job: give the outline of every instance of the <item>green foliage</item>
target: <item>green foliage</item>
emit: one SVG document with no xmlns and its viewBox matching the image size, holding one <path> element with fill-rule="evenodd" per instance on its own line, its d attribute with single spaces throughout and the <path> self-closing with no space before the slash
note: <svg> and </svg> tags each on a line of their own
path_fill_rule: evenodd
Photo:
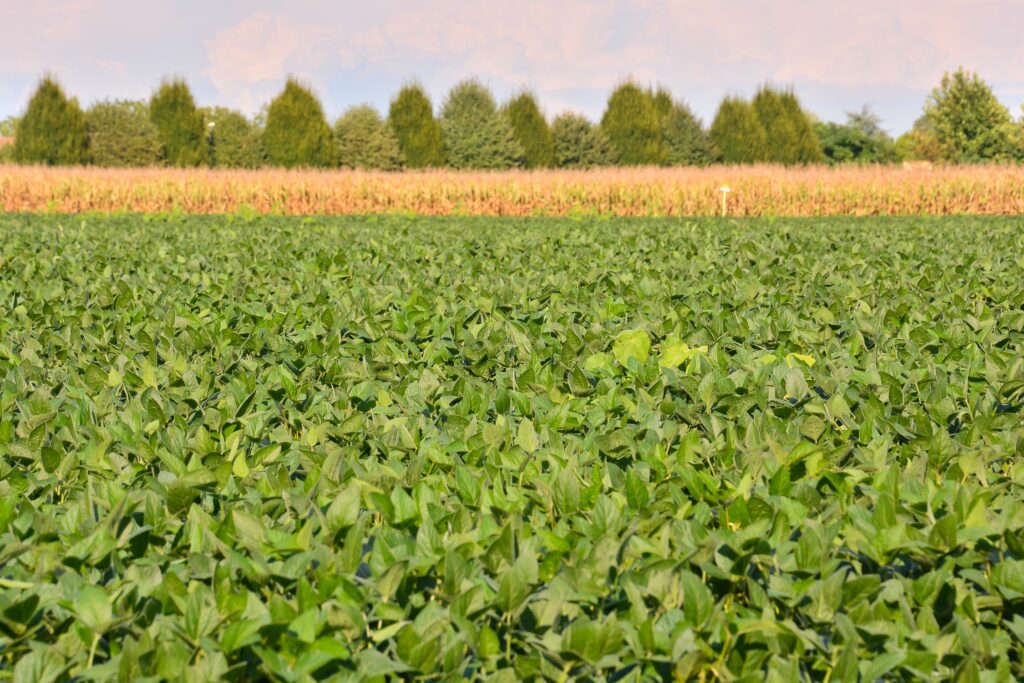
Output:
<svg viewBox="0 0 1024 683">
<path fill-rule="evenodd" d="M 559 168 L 582 169 L 612 165 L 614 161 L 610 143 L 601 127 L 594 125 L 582 115 L 571 113 L 564 113 L 553 119 L 552 128 L 556 164 Z"/>
<path fill-rule="evenodd" d="M 269 105 L 262 137 L 268 161 L 271 165 L 290 168 L 297 167 L 331 167 L 337 165 L 337 154 L 332 131 L 325 117 L 321 103 L 311 91 L 293 78 L 289 78 L 284 89 Z"/>
<path fill-rule="evenodd" d="M 189 87 L 181 78 L 163 82 L 151 98 L 149 104 L 150 117 L 157 129 L 163 152 L 163 157 L 168 165 L 179 167 L 193 167 L 206 164 L 208 160 L 208 146 L 206 125 L 201 112 L 197 109 Z"/>
<path fill-rule="evenodd" d="M 263 166 L 266 160 L 266 152 L 263 145 L 261 129 L 251 122 L 240 112 L 223 107 L 202 108 L 202 114 L 208 125 L 208 137 L 210 165 L 219 168 L 240 168 L 253 169 Z"/>
<path fill-rule="evenodd" d="M 349 168 L 391 170 L 400 170 L 403 164 L 403 159 L 397 138 L 394 133 L 374 108 L 368 105 L 361 105 L 350 108 L 334 125 L 334 134 L 339 154 L 340 165 Z"/>
<path fill-rule="evenodd" d="M 665 155 L 661 139 L 661 120 L 654 99 L 654 95 L 633 82 L 624 82 L 611 93 L 600 124 L 610 143 L 617 163 L 625 166 L 648 165 L 659 165 L 663 163 Z"/>
<path fill-rule="evenodd" d="M 16 133 L 17 127 L 20 117 L 14 116 L 12 115 L 0 120 L 0 137 L 14 137 Z"/>
<path fill-rule="evenodd" d="M 444 135 L 447 165 L 456 169 L 477 169 L 498 170 L 514 168 L 524 164 L 524 150 L 517 140 L 511 124 L 508 119 L 499 112 L 494 99 L 489 90 L 478 81 L 471 79 L 462 82 L 453 87 L 443 105 L 440 117 L 440 122 Z"/>
<path fill-rule="evenodd" d="M 554 139 L 550 126 L 541 112 L 535 96 L 528 92 L 522 92 L 507 103 L 503 108 L 503 112 L 510 122 L 516 139 L 523 150 L 526 168 L 551 168 L 555 162 L 555 150 Z"/>
<path fill-rule="evenodd" d="M 670 166 L 705 166 L 712 162 L 714 155 L 713 147 L 708 134 L 704 129 L 700 121 L 685 103 L 673 101 L 662 118 L 662 136 L 665 155 L 665 163 Z"/>
<path fill-rule="evenodd" d="M 87 161 L 87 136 L 84 116 L 75 98 L 67 98 L 60 86 L 50 77 L 44 77 L 40 82 L 17 126 L 13 154 L 15 161 L 24 164 L 68 165 L 82 164 Z"/>
<path fill-rule="evenodd" d="M 743 99 L 735 97 L 726 97 L 720 105 L 709 132 L 709 136 L 718 158 L 724 163 L 731 164 L 757 163 L 768 160 L 767 137 L 765 129 L 752 105 Z"/>
<path fill-rule="evenodd" d="M 1024 424 L 1024 289 L 1020 288 L 1021 217 L 883 220 L 510 220 L 476 219 L 6 216 L 0 218 L 3 391 L 0 424 L 0 670 L 12 681 L 616 680 L 801 681 L 1023 680 L 1024 622 Z"/>
<path fill-rule="evenodd" d="M 834 164 L 847 163 L 869 164 L 890 163 L 900 160 L 895 143 L 882 129 L 878 117 L 866 106 L 859 112 L 848 112 L 846 124 L 831 123 L 814 123 L 814 132 L 819 141 L 822 152 L 827 161 Z"/>
<path fill-rule="evenodd" d="M 911 130 L 900 136 L 895 143 L 895 151 L 899 159 L 910 161 L 923 161 L 936 162 L 942 160 L 944 156 L 944 150 L 937 136 L 929 118 L 925 115 L 917 120 Z"/>
<path fill-rule="evenodd" d="M 417 84 L 409 84 L 404 87 L 390 104 L 388 118 L 388 125 L 395 134 L 402 154 L 408 167 L 417 169 L 443 166 L 445 162 L 445 154 L 443 134 L 440 124 L 434 117 L 432 102 L 421 86 Z"/>
<path fill-rule="evenodd" d="M 786 115 L 789 119 L 796 134 L 796 163 L 803 164 L 812 164 L 824 162 L 824 156 L 817 137 L 814 132 L 812 120 L 809 114 L 804 111 L 793 89 L 787 89 L 781 93 L 782 105 Z"/>
<path fill-rule="evenodd" d="M 982 161 L 1004 160 L 1013 156 L 1013 142 L 1014 132 L 1010 112 L 996 98 L 989 85 L 976 74 L 959 68 L 956 72 L 944 74 L 940 85 L 933 90 L 925 106 L 925 113 L 940 145 L 944 160 L 960 163 L 970 163 Z"/>
<path fill-rule="evenodd" d="M 755 95 L 752 104 L 766 135 L 766 161 L 788 165 L 813 163 L 823 160 L 822 153 L 809 118 L 799 105 L 799 101 L 791 90 L 781 91 L 765 85 Z"/>
<path fill-rule="evenodd" d="M 89 163 L 104 167 L 144 167 L 158 165 L 162 160 L 162 147 L 157 129 L 151 120 L 147 102 L 120 100 L 96 103 L 85 112 L 85 120 L 88 137 Z"/>
</svg>

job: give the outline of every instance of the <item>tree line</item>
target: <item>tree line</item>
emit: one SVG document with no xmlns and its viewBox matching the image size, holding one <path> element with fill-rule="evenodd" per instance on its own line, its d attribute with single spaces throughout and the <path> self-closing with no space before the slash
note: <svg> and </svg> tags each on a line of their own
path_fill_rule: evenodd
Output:
<svg viewBox="0 0 1024 683">
<path fill-rule="evenodd" d="M 418 83 L 407 84 L 390 103 L 386 117 L 367 104 L 350 108 L 331 125 L 311 88 L 290 77 L 281 92 L 253 120 L 227 107 L 198 107 L 188 85 L 181 78 L 163 81 L 148 101 L 102 101 L 83 111 L 76 99 L 67 95 L 52 76 L 42 78 L 21 117 L 0 123 L 0 135 L 12 135 L 14 143 L 0 148 L 0 161 L 32 164 L 137 167 L 155 166 L 243 168 L 273 167 L 348 168 L 389 170 L 449 167 L 454 169 L 585 168 L 608 166 L 702 166 L 714 163 L 889 163 L 910 159 L 959 163 L 1024 160 L 1024 123 L 1015 120 L 978 75 L 962 69 L 945 75 L 926 101 L 923 114 L 911 131 L 894 140 L 882 130 L 879 119 L 867 108 L 849 114 L 845 123 L 822 123 L 806 111 L 792 89 L 764 85 L 749 99 L 732 95 L 725 97 L 707 128 L 688 106 L 663 87 L 652 88 L 627 80 L 614 88 L 598 123 L 576 113 L 561 113 L 549 122 L 532 92 L 522 91 L 500 106 L 482 82 L 471 78 L 452 87 L 437 112 L 427 92 Z"/>
</svg>

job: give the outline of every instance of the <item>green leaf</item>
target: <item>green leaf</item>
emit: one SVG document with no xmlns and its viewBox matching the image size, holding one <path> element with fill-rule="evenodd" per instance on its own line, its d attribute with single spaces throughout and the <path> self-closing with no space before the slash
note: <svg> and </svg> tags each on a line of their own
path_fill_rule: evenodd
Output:
<svg viewBox="0 0 1024 683">
<path fill-rule="evenodd" d="M 517 434 L 516 444 L 528 453 L 532 453 L 536 451 L 539 446 L 539 440 L 532 421 L 528 419 L 524 419 L 520 423 Z"/>
<path fill-rule="evenodd" d="M 110 625 L 113 617 L 112 604 L 108 593 L 101 587 L 90 585 L 86 585 L 79 590 L 74 600 L 75 610 L 79 620 L 91 630 L 97 633 L 103 633 Z"/>
<path fill-rule="evenodd" d="M 650 346 L 650 339 L 646 330 L 630 330 L 620 333 L 616 338 L 613 345 L 613 354 L 615 358 L 622 366 L 627 367 L 629 359 L 634 359 L 641 365 L 645 364 L 649 356 Z"/>
</svg>

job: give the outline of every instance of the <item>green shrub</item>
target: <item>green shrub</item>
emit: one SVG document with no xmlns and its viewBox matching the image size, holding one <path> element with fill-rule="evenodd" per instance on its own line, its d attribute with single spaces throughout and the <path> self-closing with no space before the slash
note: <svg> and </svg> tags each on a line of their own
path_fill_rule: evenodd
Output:
<svg viewBox="0 0 1024 683">
<path fill-rule="evenodd" d="M 163 157 L 168 165 L 180 167 L 194 167 L 207 163 L 208 149 L 206 128 L 201 111 L 197 110 L 192 94 L 188 86 L 183 80 L 175 79 L 163 82 L 149 102 L 150 117 L 157 130 L 162 147 Z"/>
<path fill-rule="evenodd" d="M 266 152 L 263 145 L 261 130 L 238 111 L 222 107 L 212 107 L 201 110 L 207 123 L 210 165 L 219 168 L 242 168 L 251 169 L 263 166 L 266 160 Z"/>
<path fill-rule="evenodd" d="M 814 132 L 826 161 L 833 164 L 844 163 L 868 164 L 873 163 L 892 163 L 899 159 L 894 141 L 881 129 L 878 118 L 866 106 L 861 112 L 848 112 L 846 124 L 831 123 L 814 123 Z"/>
<path fill-rule="evenodd" d="M 270 103 L 267 113 L 266 125 L 262 137 L 269 163 L 276 166 L 289 167 L 329 167 L 337 165 L 337 154 L 331 129 L 327 122 L 320 102 L 312 92 L 293 78 L 289 78 L 283 91 Z"/>
<path fill-rule="evenodd" d="M 440 120 L 445 142 L 447 165 L 457 169 L 482 169 L 499 170 L 523 166 L 524 153 L 514 134 L 511 124 L 498 110 L 494 99 L 489 90 L 476 80 L 470 79 L 458 84 L 452 88 L 442 108 Z"/>
<path fill-rule="evenodd" d="M 145 167 L 160 164 L 162 160 L 162 147 L 156 126 L 151 120 L 147 103 L 138 101 L 120 100 L 100 102 L 93 105 L 84 113 L 88 140 L 89 162 L 95 165 L 105 167 Z"/>
<path fill-rule="evenodd" d="M 946 160 L 959 163 L 1007 159 L 1013 156 L 1013 123 L 1008 109 L 998 101 L 988 84 L 976 74 L 962 69 L 951 74 L 946 73 L 938 87 L 933 90 L 925 106 L 925 112 L 937 139 L 942 148 L 942 155 Z"/>
<path fill-rule="evenodd" d="M 767 143 L 765 130 L 752 105 L 741 98 L 729 96 L 722 101 L 709 131 L 709 136 L 714 147 L 716 156 L 724 163 L 735 164 L 764 162 L 767 158 Z"/>
<path fill-rule="evenodd" d="M 600 126 L 607 136 L 617 163 L 628 166 L 643 165 L 657 165 L 663 163 L 664 153 L 661 142 L 661 125 L 653 94 L 631 82 L 626 82 L 617 87 L 610 96 Z"/>
<path fill-rule="evenodd" d="M 397 137 L 400 150 L 409 168 L 423 168 L 444 166 L 445 157 L 443 133 L 440 125 L 433 115 L 433 105 L 422 87 L 417 84 L 410 84 L 403 87 L 389 106 L 388 124 Z"/>
<path fill-rule="evenodd" d="M 39 84 L 18 124 L 14 144 L 13 156 L 16 161 L 23 164 L 70 165 L 86 163 L 87 159 L 87 136 L 84 116 L 76 99 L 66 97 L 60 86 L 50 77 L 44 77 Z"/>
<path fill-rule="evenodd" d="M 572 113 L 563 113 L 554 119 L 552 126 L 556 165 L 560 168 L 581 169 L 611 165 L 614 161 L 611 146 L 603 130 L 589 121 L 584 116 Z"/>
<path fill-rule="evenodd" d="M 403 159 L 397 138 L 394 133 L 374 108 L 368 105 L 361 105 L 350 108 L 334 125 L 334 135 L 339 154 L 340 165 L 349 168 L 391 170 L 399 170 L 403 164 Z"/>
<path fill-rule="evenodd" d="M 516 96 L 505 105 L 503 112 L 510 122 L 516 139 L 523 150 L 526 168 L 548 168 L 553 166 L 555 160 L 554 141 L 550 126 L 541 112 L 535 96 L 527 91 Z"/>
</svg>

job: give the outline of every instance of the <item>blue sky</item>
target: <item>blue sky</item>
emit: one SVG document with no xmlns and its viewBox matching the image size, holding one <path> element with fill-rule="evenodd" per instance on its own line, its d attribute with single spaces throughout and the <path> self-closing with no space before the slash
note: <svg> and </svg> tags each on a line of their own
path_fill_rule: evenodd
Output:
<svg viewBox="0 0 1024 683">
<path fill-rule="evenodd" d="M 501 100 L 524 86 L 535 90 L 549 116 L 568 108 L 598 119 L 610 88 L 626 77 L 667 86 L 708 122 L 724 94 L 749 95 L 763 81 L 794 86 L 807 108 L 824 120 L 842 120 L 845 112 L 869 103 L 892 133 L 903 132 L 920 114 L 924 100 L 944 71 L 963 66 L 981 73 L 1017 118 L 1024 100 L 1024 3 L 1020 0 L 743 0 L 379 0 L 372 2 L 305 0 L 278 2 L 254 0 L 11 0 L 0 13 L 4 28 L 0 46 L 0 118 L 21 111 L 39 75 L 51 71 L 84 105 L 104 98 L 145 98 L 165 74 L 185 76 L 201 104 L 224 104 L 253 114 L 281 88 L 287 75 L 294 74 L 314 87 L 332 120 L 350 105 L 368 102 L 383 110 L 402 83 L 415 78 L 425 85 L 438 104 L 452 84 L 468 76 L 480 77 Z"/>
</svg>

